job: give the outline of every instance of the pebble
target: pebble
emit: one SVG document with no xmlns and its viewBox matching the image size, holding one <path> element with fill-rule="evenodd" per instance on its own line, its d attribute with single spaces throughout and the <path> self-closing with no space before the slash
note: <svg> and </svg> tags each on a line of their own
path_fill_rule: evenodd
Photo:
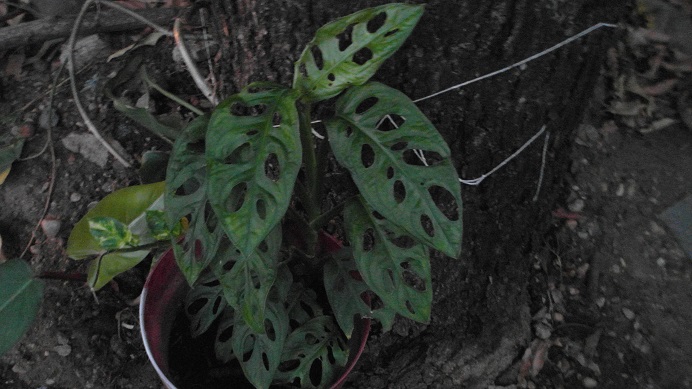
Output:
<svg viewBox="0 0 692 389">
<path fill-rule="evenodd" d="M 572 212 L 576 212 L 576 213 L 580 212 L 584 209 L 585 205 L 585 203 L 583 199 L 577 199 L 568 205 L 568 209 Z"/>
<path fill-rule="evenodd" d="M 577 233 L 578 237 L 585 240 L 586 238 L 587 240 L 590 236 L 590 235 L 587 231 L 581 231 Z"/>
<path fill-rule="evenodd" d="M 623 183 L 620 183 L 617 188 L 616 191 L 616 196 L 620 197 L 624 196 L 625 192 L 625 187 Z"/>
<path fill-rule="evenodd" d="M 70 201 L 72 202 L 76 202 L 80 201 L 82 197 L 80 193 L 75 192 L 70 195 Z"/>
<path fill-rule="evenodd" d="M 552 334 L 552 330 L 550 325 L 542 322 L 538 322 L 540 323 L 537 323 L 535 328 L 537 337 L 544 340 L 550 338 Z"/>
<path fill-rule="evenodd" d="M 598 385 L 598 381 L 590 377 L 585 377 L 582 382 L 584 387 L 587 388 L 596 388 Z"/>
<path fill-rule="evenodd" d="M 568 219 L 565 223 L 566 226 L 569 230 L 574 231 L 575 231 L 578 226 L 578 221 L 574 219 Z"/>
<path fill-rule="evenodd" d="M 68 356 L 71 352 L 72 351 L 71 346 L 70 346 L 66 344 L 62 344 L 64 345 L 59 345 L 54 347 L 53 350 L 59 355 L 63 357 L 64 357 Z"/>
<path fill-rule="evenodd" d="M 666 264 L 666 262 L 664 258 L 660 257 L 656 260 L 657 265 L 660 267 L 664 268 Z"/>
<path fill-rule="evenodd" d="M 56 237 L 60 229 L 61 225 L 61 221 L 50 217 L 46 217 L 41 221 L 40 225 L 44 234 L 47 238 L 51 239 Z"/>
<path fill-rule="evenodd" d="M 606 298 L 602 296 L 596 299 L 596 303 L 599 308 L 603 308 L 605 304 L 606 300 Z"/>
<path fill-rule="evenodd" d="M 629 320 L 633 320 L 635 318 L 635 314 L 631 309 L 627 308 L 622 308 L 623 315 Z"/>
</svg>

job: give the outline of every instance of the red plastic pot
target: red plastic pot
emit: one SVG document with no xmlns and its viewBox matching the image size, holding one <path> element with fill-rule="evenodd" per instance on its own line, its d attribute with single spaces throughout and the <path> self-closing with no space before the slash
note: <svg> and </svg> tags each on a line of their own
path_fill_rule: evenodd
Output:
<svg viewBox="0 0 692 389">
<path fill-rule="evenodd" d="M 150 361 L 165 386 L 170 389 L 177 389 L 171 378 L 168 361 L 169 352 L 168 347 L 173 323 L 176 316 L 181 309 L 189 287 L 183 275 L 176 264 L 172 249 L 165 253 L 154 267 L 148 277 L 141 296 L 139 313 L 141 334 L 146 351 Z M 355 321 L 355 328 L 349 343 L 351 351 L 346 365 L 341 375 L 330 387 L 330 389 L 339 389 L 346 380 L 362 353 L 368 338 L 371 323 L 369 318 L 363 318 Z M 321 236 L 323 247 L 328 251 L 334 251 L 340 247 L 337 241 L 327 236 Z"/>
</svg>

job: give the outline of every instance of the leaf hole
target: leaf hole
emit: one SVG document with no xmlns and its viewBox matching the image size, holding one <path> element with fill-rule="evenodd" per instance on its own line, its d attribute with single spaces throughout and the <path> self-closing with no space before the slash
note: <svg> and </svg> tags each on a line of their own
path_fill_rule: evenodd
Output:
<svg viewBox="0 0 692 389">
<path fill-rule="evenodd" d="M 426 285 L 424 280 L 415 273 L 409 270 L 402 271 L 402 276 L 405 284 L 410 287 L 417 291 L 422 292 L 426 291 Z"/>
<path fill-rule="evenodd" d="M 429 237 L 434 237 L 435 233 L 434 227 L 432 221 L 428 215 L 424 214 L 420 215 L 420 220 L 421 226 Z"/>
<path fill-rule="evenodd" d="M 363 251 L 367 252 L 371 251 L 373 247 L 375 242 L 374 231 L 372 228 L 368 228 L 363 234 L 362 239 L 362 247 Z"/>
<path fill-rule="evenodd" d="M 264 169 L 266 177 L 275 182 L 279 180 L 280 176 L 280 166 L 277 154 L 273 153 L 270 153 L 265 160 Z"/>
<path fill-rule="evenodd" d="M 284 361 L 279 365 L 278 370 L 281 372 L 288 372 L 292 371 L 296 369 L 300 366 L 300 360 L 298 359 L 292 359 L 290 360 Z"/>
<path fill-rule="evenodd" d="M 373 217 L 379 220 L 383 220 L 385 219 L 384 216 L 383 216 L 378 212 L 377 211 L 373 211 L 372 213 Z"/>
<path fill-rule="evenodd" d="M 201 285 L 212 288 L 220 285 L 220 281 L 217 279 L 215 278 L 207 282 L 202 283 Z"/>
<path fill-rule="evenodd" d="M 348 126 L 346 129 L 346 134 L 345 134 L 348 139 L 353 133 L 353 131 L 352 127 Z"/>
<path fill-rule="evenodd" d="M 189 305 L 187 309 L 188 314 L 192 316 L 196 315 L 206 306 L 208 302 L 208 298 L 198 298 Z"/>
<path fill-rule="evenodd" d="M 256 202 L 256 212 L 260 219 L 265 220 L 266 218 L 266 205 L 264 200 L 259 198 Z"/>
<path fill-rule="evenodd" d="M 399 204 L 400 204 L 405 200 L 406 194 L 406 189 L 402 181 L 398 180 L 397 179 L 394 183 L 393 188 L 393 194 L 395 201 Z"/>
<path fill-rule="evenodd" d="M 358 65 L 363 65 L 371 59 L 373 58 L 373 51 L 366 47 L 364 47 L 359 50 L 353 55 L 352 61 Z"/>
<path fill-rule="evenodd" d="M 394 174 L 394 170 L 393 167 L 388 167 L 387 169 L 386 176 L 387 174 L 387 179 L 389 179 L 393 178 Z"/>
<path fill-rule="evenodd" d="M 365 99 L 356 107 L 355 112 L 356 114 L 360 115 L 364 113 L 376 105 L 379 100 L 378 98 L 374 97 L 369 97 Z"/>
<path fill-rule="evenodd" d="M 386 273 L 388 277 L 387 278 L 387 288 L 390 292 L 391 291 L 395 289 L 395 278 L 394 273 L 391 269 L 387 269 L 387 271 Z"/>
<path fill-rule="evenodd" d="M 332 346 L 328 346 L 327 349 L 327 358 L 330 364 L 333 365 L 336 363 L 336 359 L 334 355 L 333 348 Z"/>
<path fill-rule="evenodd" d="M 351 278 L 357 281 L 363 281 L 362 275 L 361 275 L 359 271 L 355 270 L 352 270 L 348 272 L 348 273 Z"/>
<path fill-rule="evenodd" d="M 378 31 L 385 23 L 387 16 L 386 12 L 381 12 L 367 22 L 367 31 L 370 33 L 374 33 Z"/>
<path fill-rule="evenodd" d="M 315 315 L 315 313 L 311 306 L 303 301 L 300 301 L 299 303 L 301 308 L 309 315 L 307 316 L 314 317 Z"/>
<path fill-rule="evenodd" d="M 262 360 L 264 368 L 268 371 L 269 369 L 269 361 L 268 356 L 267 354 L 263 352 L 261 355 L 262 356 Z"/>
<path fill-rule="evenodd" d="M 179 187 L 176 189 L 175 194 L 177 196 L 184 196 L 195 192 L 201 188 L 201 184 L 197 178 L 192 177 L 187 180 Z"/>
<path fill-rule="evenodd" d="M 205 152 L 205 142 L 204 138 L 193 142 L 191 142 L 186 145 L 187 150 L 191 153 L 196 154 L 204 154 Z"/>
<path fill-rule="evenodd" d="M 313 360 L 312 364 L 310 368 L 309 377 L 310 381 L 315 387 L 319 387 L 322 381 L 322 365 L 321 361 L 318 357 L 317 359 Z"/>
<path fill-rule="evenodd" d="M 281 124 L 282 118 L 280 113 L 279 112 L 275 112 L 272 117 L 272 122 L 273 126 L 278 126 Z"/>
<path fill-rule="evenodd" d="M 301 63 L 298 68 L 299 73 L 304 77 L 306 78 L 308 77 L 306 65 L 303 63 Z"/>
<path fill-rule="evenodd" d="M 306 333 L 304 337 L 304 340 L 306 344 L 311 345 L 315 345 L 319 343 L 319 339 L 311 333 Z"/>
<path fill-rule="evenodd" d="M 399 264 L 401 268 L 406 270 L 411 268 L 411 266 L 409 262 L 408 261 L 404 261 Z"/>
<path fill-rule="evenodd" d="M 336 36 L 339 42 L 339 50 L 341 51 L 345 51 L 352 43 L 352 36 L 353 26 L 355 25 L 350 25 L 346 27 L 346 29 L 337 35 Z"/>
<path fill-rule="evenodd" d="M 321 49 L 316 45 L 314 45 L 310 47 L 310 51 L 314 60 L 316 67 L 320 70 L 322 70 L 324 66 L 324 62 Z"/>
<path fill-rule="evenodd" d="M 221 296 L 217 296 L 217 297 L 214 302 L 212 309 L 212 313 L 215 315 L 217 315 L 221 306 L 221 304 L 223 300 Z"/>
<path fill-rule="evenodd" d="M 289 327 L 290 327 L 292 331 L 296 329 L 300 326 L 300 324 L 297 320 L 293 319 L 290 319 L 289 322 Z"/>
<path fill-rule="evenodd" d="M 368 168 L 373 165 L 375 156 L 373 148 L 368 144 L 363 144 L 361 148 L 361 161 L 362 165 L 366 168 Z"/>
<path fill-rule="evenodd" d="M 428 188 L 428 191 L 435 204 L 442 214 L 450 221 L 457 221 L 459 218 L 459 209 L 457 201 L 452 193 L 444 187 L 434 185 Z"/>
<path fill-rule="evenodd" d="M 408 299 L 406 302 L 406 307 L 407 309 L 410 313 L 415 315 L 416 313 L 416 312 L 413 307 L 413 305 Z"/>
<path fill-rule="evenodd" d="M 434 166 L 438 164 L 444 160 L 442 156 L 438 153 L 433 151 L 422 150 L 423 155 L 425 160 L 425 164 L 412 148 L 403 152 L 403 159 L 405 163 L 410 165 L 417 166 Z"/>
<path fill-rule="evenodd" d="M 204 257 L 204 247 L 202 243 L 198 238 L 194 243 L 195 250 L 194 251 L 194 259 L 199 262 L 203 261 Z"/>
<path fill-rule="evenodd" d="M 234 102 L 230 107 L 230 113 L 234 116 L 259 116 L 263 114 L 266 110 L 267 106 L 264 104 L 258 104 L 253 106 L 249 106 L 240 102 Z"/>
<path fill-rule="evenodd" d="M 251 137 L 259 133 L 259 131 L 257 130 L 253 130 L 249 131 L 245 134 L 249 137 Z"/>
<path fill-rule="evenodd" d="M 398 247 L 404 249 L 409 249 L 415 246 L 416 242 L 413 238 L 407 235 L 400 235 L 402 236 L 395 237 L 390 239 L 391 242 Z"/>
<path fill-rule="evenodd" d="M 222 269 L 227 272 L 231 270 L 235 264 L 235 262 L 231 260 L 228 260 L 223 264 Z"/>
<path fill-rule="evenodd" d="M 265 319 L 264 322 L 265 333 L 268 338 L 272 342 L 276 340 L 276 332 L 273 324 L 269 319 Z"/>
<path fill-rule="evenodd" d="M 397 33 L 398 31 L 399 33 L 399 29 L 393 29 L 389 31 L 383 36 L 385 37 L 389 37 Z"/>
<path fill-rule="evenodd" d="M 333 82 L 334 80 L 335 82 L 336 78 L 334 74 L 333 73 L 329 73 L 327 79 L 328 77 L 328 80 Z"/>
<path fill-rule="evenodd" d="M 258 248 L 261 252 L 266 253 L 268 252 L 269 248 L 265 240 L 263 240 L 258 246 Z"/>
<path fill-rule="evenodd" d="M 232 189 L 229 195 L 226 200 L 226 204 L 225 209 L 230 212 L 237 212 L 243 206 L 247 189 L 247 182 L 242 182 L 235 185 Z"/>
</svg>

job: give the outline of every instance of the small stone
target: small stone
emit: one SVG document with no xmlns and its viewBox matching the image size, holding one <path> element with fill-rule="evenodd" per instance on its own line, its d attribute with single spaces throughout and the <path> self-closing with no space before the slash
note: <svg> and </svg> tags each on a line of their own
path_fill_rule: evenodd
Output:
<svg viewBox="0 0 692 389">
<path fill-rule="evenodd" d="M 599 308 L 603 308 L 605 304 L 606 300 L 606 298 L 602 296 L 600 297 L 598 297 L 595 302 Z"/>
<path fill-rule="evenodd" d="M 650 228 L 652 232 L 656 235 L 664 235 L 666 234 L 666 230 L 659 225 L 659 224 L 654 221 L 651 221 L 650 224 Z"/>
<path fill-rule="evenodd" d="M 635 314 L 631 309 L 627 308 L 622 308 L 623 315 L 629 320 L 633 320 L 635 318 Z"/>
<path fill-rule="evenodd" d="M 572 212 L 576 213 L 580 212 L 584 209 L 585 205 L 585 203 L 583 199 L 577 199 L 568 205 L 568 209 Z"/>
<path fill-rule="evenodd" d="M 660 257 L 656 260 L 656 263 L 659 267 L 664 268 L 666 264 L 666 262 L 664 258 Z"/>
<path fill-rule="evenodd" d="M 54 108 L 50 110 L 47 108 L 42 110 L 39 119 L 39 126 L 43 129 L 48 130 L 54 127 L 58 123 L 59 117 Z"/>
<path fill-rule="evenodd" d="M 620 197 L 624 196 L 625 192 L 625 187 L 623 183 L 620 183 L 617 188 L 616 191 L 616 196 Z"/>
<path fill-rule="evenodd" d="M 567 219 L 565 223 L 566 226 L 569 230 L 574 231 L 577 229 L 578 225 L 578 221 L 574 219 Z"/>
<path fill-rule="evenodd" d="M 61 221 L 52 217 L 48 216 L 41 221 L 40 225 L 44 234 L 47 238 L 52 239 L 56 237 L 60 229 L 61 225 Z"/>
<path fill-rule="evenodd" d="M 12 370 L 15 373 L 20 375 L 25 374 L 28 372 L 28 368 L 17 363 L 18 364 L 13 365 Z"/>
<path fill-rule="evenodd" d="M 580 290 L 578 288 L 574 287 L 569 287 L 569 293 L 571 296 L 575 296 L 580 294 Z"/>
<path fill-rule="evenodd" d="M 542 322 L 538 322 L 540 323 L 537 323 L 535 328 L 536 334 L 537 337 L 544 340 L 550 338 L 552 334 L 552 329 L 550 325 L 546 323 Z"/>
<path fill-rule="evenodd" d="M 584 239 L 585 240 L 589 238 L 590 236 L 588 232 L 586 231 L 581 231 L 577 233 L 577 234 L 580 239 Z"/>
<path fill-rule="evenodd" d="M 80 193 L 75 192 L 70 195 L 70 201 L 72 202 L 76 202 L 80 201 L 82 197 Z"/>
<path fill-rule="evenodd" d="M 590 377 L 585 377 L 582 382 L 584 387 L 587 388 L 596 388 L 598 385 L 598 381 Z"/>
<path fill-rule="evenodd" d="M 585 263 L 583 264 L 577 268 L 577 277 L 580 279 L 584 279 L 590 267 L 589 263 Z"/>
<path fill-rule="evenodd" d="M 55 380 L 53 379 L 46 379 L 45 384 L 50 386 L 55 384 Z"/>
<path fill-rule="evenodd" d="M 71 352 L 72 351 L 71 346 L 64 344 L 66 345 L 59 345 L 54 347 L 53 350 L 59 355 L 63 357 L 64 357 L 68 356 Z"/>
<path fill-rule="evenodd" d="M 558 312 L 554 312 L 552 316 L 553 320 L 557 322 L 564 322 L 564 316 L 563 314 Z"/>
<path fill-rule="evenodd" d="M 611 267 L 611 272 L 617 274 L 621 273 L 621 269 L 619 265 L 615 264 L 614 263 Z"/>
</svg>

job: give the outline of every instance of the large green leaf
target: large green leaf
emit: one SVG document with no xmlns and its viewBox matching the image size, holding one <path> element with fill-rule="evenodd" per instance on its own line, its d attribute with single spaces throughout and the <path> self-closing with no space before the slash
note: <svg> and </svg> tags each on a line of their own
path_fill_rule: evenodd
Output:
<svg viewBox="0 0 692 389">
<path fill-rule="evenodd" d="M 29 265 L 24 261 L 17 259 L 13 259 L 0 264 L 0 329 L 0 355 L 9 350 L 23 335 L 33 322 L 39 309 L 43 294 L 44 284 L 39 280 L 34 278 Z"/>
<path fill-rule="evenodd" d="M 223 291 L 218 280 L 214 274 L 210 272 L 199 278 L 197 284 L 187 293 L 185 304 L 185 312 L 190 321 L 191 336 L 196 337 L 204 333 L 218 317 L 222 315 L 226 306 L 226 302 L 223 295 Z"/>
<path fill-rule="evenodd" d="M 212 115 L 207 134 L 206 147 L 208 181 L 207 190 L 210 202 L 226 233 L 234 245 L 245 256 L 251 255 L 257 246 L 281 220 L 289 205 L 293 188 L 302 160 L 302 151 L 299 134 L 297 111 L 295 105 L 296 96 L 292 90 L 271 84 L 253 84 L 244 91 L 227 99 L 218 106 Z"/>
<path fill-rule="evenodd" d="M 156 241 L 148 231 L 145 210 L 163 210 L 163 200 L 164 182 L 151 184 L 132 186 L 118 190 L 104 198 L 95 206 L 74 226 L 67 243 L 67 254 L 74 259 L 81 260 L 96 255 L 101 255 L 107 251 L 100 245 L 98 240 L 91 235 L 89 227 L 89 219 L 103 217 L 110 217 L 122 223 L 128 227 L 132 234 L 139 237 L 139 244 L 143 245 Z M 94 261 L 89 265 L 88 284 L 95 289 L 100 289 L 114 277 L 123 272 L 133 267 L 146 257 L 150 250 L 139 250 L 134 252 L 112 253 L 106 254 L 100 260 Z"/>
<path fill-rule="evenodd" d="M 352 200 L 346 206 L 344 212 L 346 229 L 352 246 L 357 267 L 362 277 L 367 284 L 380 298 L 385 306 L 403 316 L 421 322 L 429 322 L 432 299 L 432 291 L 429 256 L 427 247 L 408 236 L 402 229 L 383 218 L 378 218 L 358 200 Z"/>
<path fill-rule="evenodd" d="M 257 388 L 269 388 L 281 360 L 282 353 L 288 332 L 288 315 L 281 303 L 268 302 L 263 325 L 266 329 L 261 334 L 256 332 L 246 324 L 244 320 L 236 315 L 232 336 L 233 351 L 239 361 L 247 379 Z"/>
<path fill-rule="evenodd" d="M 294 383 L 298 379 L 302 388 L 321 388 L 333 381 L 339 369 L 345 365 L 348 355 L 348 347 L 334 321 L 331 316 L 319 316 L 310 320 L 293 331 L 288 337 L 283 351 L 282 362 L 276 377 L 277 381 Z"/>
<path fill-rule="evenodd" d="M 370 83 L 363 86 L 350 88 L 337 102 L 335 118 L 326 123 L 331 146 L 338 162 L 350 171 L 353 179 L 369 206 L 391 222 L 399 226 L 416 238 L 452 257 L 458 257 L 461 247 L 462 228 L 460 184 L 451 160 L 449 147 L 431 123 L 403 93 L 379 83 Z M 429 166 L 422 164 L 415 154 L 415 150 L 423 150 L 428 158 Z"/>
<path fill-rule="evenodd" d="M 330 304 L 333 308 L 335 319 L 346 336 L 350 338 L 354 328 L 354 317 L 369 317 L 378 320 L 382 325 L 385 331 L 391 329 L 396 312 L 385 305 L 372 310 L 370 302 L 373 297 L 368 286 L 363 280 L 356 266 L 351 248 L 344 248 L 325 261 L 324 272 L 324 281 L 326 293 Z"/>
<path fill-rule="evenodd" d="M 176 141 L 169 162 L 166 175 L 166 187 L 164 198 L 166 217 L 169 228 L 173 228 L 183 217 L 189 217 L 189 227 L 181 243 L 174 236 L 172 242 L 177 263 L 186 278 L 191 285 L 195 282 L 199 275 L 219 252 L 224 235 L 223 229 L 216 215 L 211 209 L 207 194 L 207 182 L 205 150 L 205 137 L 209 116 L 200 116 L 187 126 Z"/>
<path fill-rule="evenodd" d="M 373 8 L 365 9 L 324 25 L 317 31 L 313 40 L 309 42 L 295 66 L 293 86 L 311 101 L 319 101 L 335 96 L 350 85 L 361 85 L 369 80 L 385 60 L 397 50 L 408 37 L 423 13 L 423 5 L 389 4 Z"/>
<path fill-rule="evenodd" d="M 221 283 L 225 298 L 229 304 L 236 312 L 236 316 L 247 324 L 255 333 L 263 333 L 265 328 L 265 310 L 269 293 L 277 277 L 277 271 L 279 260 L 279 252 L 281 244 L 281 229 L 279 224 L 250 256 L 242 256 L 238 251 L 229 250 L 230 254 L 213 263 L 212 269 Z"/>
</svg>

